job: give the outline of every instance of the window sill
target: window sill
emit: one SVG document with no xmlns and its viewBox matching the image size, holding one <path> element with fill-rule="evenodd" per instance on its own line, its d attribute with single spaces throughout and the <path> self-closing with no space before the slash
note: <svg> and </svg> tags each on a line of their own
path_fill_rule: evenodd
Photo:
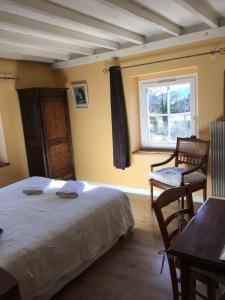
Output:
<svg viewBox="0 0 225 300">
<path fill-rule="evenodd" d="M 6 162 L 8 163 L 4 162 L 0 162 L 0 168 L 3 167 L 11 165 L 9 164 L 11 163 Z"/>
<path fill-rule="evenodd" d="M 132 154 L 135 155 L 149 155 L 156 154 L 163 155 L 165 154 L 172 155 L 172 153 L 176 150 L 170 149 L 138 149 L 140 150 L 133 151 Z"/>
</svg>

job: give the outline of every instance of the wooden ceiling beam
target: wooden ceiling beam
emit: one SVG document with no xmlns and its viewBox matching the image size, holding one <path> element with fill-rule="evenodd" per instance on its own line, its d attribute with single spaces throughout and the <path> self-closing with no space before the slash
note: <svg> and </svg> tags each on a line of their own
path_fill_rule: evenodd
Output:
<svg viewBox="0 0 225 300">
<path fill-rule="evenodd" d="M 205 0 L 174 0 L 185 9 L 198 17 L 202 22 L 206 24 L 210 27 L 212 28 L 216 28 L 219 26 L 218 17 L 217 13 L 215 12 Z"/>
<path fill-rule="evenodd" d="M 43 22 L 64 28 L 81 32 L 90 35 L 97 37 L 101 37 L 102 33 L 110 33 L 116 37 L 139 45 L 144 43 L 144 38 L 142 35 L 132 32 L 128 30 L 84 14 L 75 11 L 59 5 L 42 0 L 1 0 L 0 10 L 2 10 L 35 20 Z M 63 4 L 62 0 L 60 4 Z"/>
<path fill-rule="evenodd" d="M 21 33 L 4 30 L 0 29 L 0 39 L 3 40 L 10 42 L 16 42 L 20 44 L 29 46 L 30 45 L 45 49 L 67 53 L 74 53 L 84 55 L 90 55 L 94 54 L 94 50 L 89 48 L 84 47 L 77 45 L 75 45 L 47 39 Z"/>
<path fill-rule="evenodd" d="M 0 50 L 6 52 L 12 53 L 16 53 L 22 55 L 32 55 L 34 58 L 35 56 L 42 57 L 48 59 L 55 60 L 53 59 L 60 60 L 69 60 L 70 56 L 71 55 L 63 53 L 36 47 L 24 45 L 18 44 L 20 43 L 6 41 L 0 39 L 0 43 L 1 45 Z"/>
<path fill-rule="evenodd" d="M 150 10 L 145 8 L 138 4 L 129 0 L 122 0 L 124 1 L 118 0 L 108 0 L 103 3 L 113 4 L 118 10 L 118 8 L 127 11 L 137 17 L 148 21 L 156 25 L 162 30 L 169 33 L 174 36 L 177 36 L 181 34 L 181 27 L 172 22 L 158 14 Z"/>
<path fill-rule="evenodd" d="M 64 62 L 57 62 L 52 65 L 53 68 L 58 69 L 81 65 L 90 63 L 98 61 L 107 60 L 111 59 L 115 57 L 121 57 L 147 52 L 183 45 L 191 43 L 196 42 L 217 38 L 224 37 L 225 35 L 225 26 L 217 28 L 205 30 L 200 32 L 196 32 L 190 33 L 175 37 L 167 37 L 163 38 L 159 35 L 158 41 L 155 36 L 154 40 L 149 40 L 146 44 L 138 46 L 134 46 L 126 48 L 94 55 L 89 56 L 81 58 L 74 59 Z"/>
<path fill-rule="evenodd" d="M 36 62 L 48 63 L 53 63 L 54 61 L 54 59 L 52 59 L 41 57 L 29 55 L 20 54 L 13 52 L 4 51 L 0 49 L 0 57 L 4 59 L 17 60 L 29 61 Z"/>
<path fill-rule="evenodd" d="M 107 49 L 114 50 L 120 48 L 118 43 L 101 38 L 96 37 L 82 33 L 48 24 L 12 14 L 13 13 L 2 12 L 2 2 L 0 8 L 0 28 L 16 32 L 20 32 L 25 34 L 29 34 L 33 36 L 42 37 L 51 40 L 60 41 L 70 43 L 76 45 L 80 45 L 86 47 L 99 47 Z"/>
</svg>

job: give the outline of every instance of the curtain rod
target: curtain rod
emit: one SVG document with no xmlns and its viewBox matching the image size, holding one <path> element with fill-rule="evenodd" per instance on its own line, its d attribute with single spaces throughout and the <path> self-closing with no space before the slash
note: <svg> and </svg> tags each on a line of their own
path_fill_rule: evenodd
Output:
<svg viewBox="0 0 225 300">
<path fill-rule="evenodd" d="M 15 80 L 16 78 L 14 75 L 0 74 L 0 79 L 7 80 Z"/>
<path fill-rule="evenodd" d="M 190 55 L 182 56 L 171 58 L 165 59 L 149 62 L 138 64 L 130 65 L 122 67 L 118 66 L 118 69 L 122 70 L 124 69 L 128 69 L 130 68 L 142 66 L 154 64 L 164 62 L 172 61 L 181 59 L 190 58 L 201 56 L 210 55 L 214 55 L 218 53 L 221 54 L 225 54 L 225 47 L 217 49 L 216 49 L 206 52 L 198 53 Z M 106 68 L 102 71 L 105 73 L 109 72 L 109 68 Z"/>
</svg>

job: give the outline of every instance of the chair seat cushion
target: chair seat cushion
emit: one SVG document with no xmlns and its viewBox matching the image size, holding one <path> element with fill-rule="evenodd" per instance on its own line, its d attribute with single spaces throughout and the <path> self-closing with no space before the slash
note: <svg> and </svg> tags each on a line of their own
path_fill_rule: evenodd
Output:
<svg viewBox="0 0 225 300">
<path fill-rule="evenodd" d="M 167 168 L 163 168 L 159 170 L 153 171 L 149 174 L 151 178 L 166 184 L 177 187 L 181 185 L 182 179 L 182 173 L 188 169 L 176 167 L 169 167 Z M 203 180 L 206 179 L 206 175 L 200 171 L 196 171 L 191 173 L 184 176 L 184 184 L 190 184 L 198 182 Z"/>
</svg>

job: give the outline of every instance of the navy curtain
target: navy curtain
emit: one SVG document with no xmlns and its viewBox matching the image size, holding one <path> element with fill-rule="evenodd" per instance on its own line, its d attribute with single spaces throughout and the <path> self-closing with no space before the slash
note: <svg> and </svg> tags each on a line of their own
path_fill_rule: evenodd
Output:
<svg viewBox="0 0 225 300">
<path fill-rule="evenodd" d="M 111 107 L 112 125 L 113 149 L 113 162 L 115 167 L 119 169 L 124 169 L 130 166 L 128 134 L 127 121 L 125 102 L 124 95 L 122 80 L 121 71 L 119 67 L 114 66 L 109 68 L 110 78 Z"/>
</svg>

